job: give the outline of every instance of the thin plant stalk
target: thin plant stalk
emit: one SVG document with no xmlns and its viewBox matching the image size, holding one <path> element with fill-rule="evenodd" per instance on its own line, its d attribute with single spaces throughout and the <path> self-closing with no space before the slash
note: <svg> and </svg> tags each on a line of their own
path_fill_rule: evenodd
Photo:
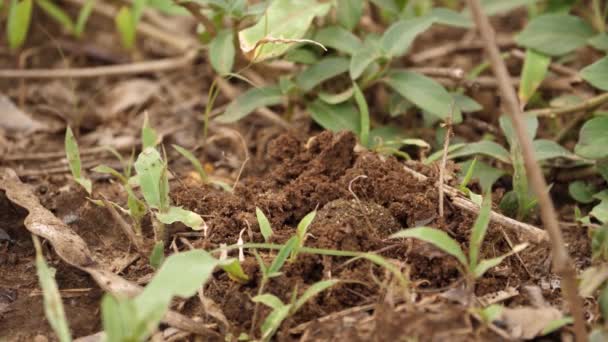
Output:
<svg viewBox="0 0 608 342">
<path fill-rule="evenodd" d="M 500 52 L 496 43 L 495 33 L 486 14 L 482 10 L 480 0 L 468 0 L 469 7 L 490 59 L 493 71 L 497 79 L 499 88 L 507 107 L 507 112 L 510 116 L 520 144 L 527 174 L 530 180 L 530 184 L 538 199 L 541 217 L 549 236 L 552 249 L 552 262 L 555 273 L 562 277 L 562 285 L 564 299 L 568 302 L 574 321 L 574 333 L 577 342 L 587 341 L 586 331 L 581 299 L 578 295 L 576 279 L 576 272 L 572 261 L 566 249 L 554 206 L 547 190 L 547 185 L 540 167 L 535 158 L 531 138 L 526 131 L 522 119 L 523 114 L 520 108 L 517 97 L 504 62 L 500 56 Z"/>
</svg>

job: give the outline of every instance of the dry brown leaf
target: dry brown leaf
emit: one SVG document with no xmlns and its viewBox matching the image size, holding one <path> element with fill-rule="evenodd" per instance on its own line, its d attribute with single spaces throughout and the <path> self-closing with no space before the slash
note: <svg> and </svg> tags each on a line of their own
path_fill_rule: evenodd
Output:
<svg viewBox="0 0 608 342">
<path fill-rule="evenodd" d="M 130 108 L 140 106 L 147 102 L 153 95 L 157 93 L 160 88 L 159 83 L 154 81 L 142 78 L 136 78 L 121 82 L 111 89 L 105 97 L 104 105 L 100 106 L 97 111 L 99 118 L 103 121 L 107 121 L 113 119 Z"/>
<path fill-rule="evenodd" d="M 555 308 L 551 307 L 534 308 L 532 307 L 520 307 L 518 308 L 505 308 L 503 309 L 499 320 L 506 326 L 506 330 L 513 339 L 531 339 L 539 336 L 546 327 L 553 321 L 563 318 L 562 312 Z"/>
<path fill-rule="evenodd" d="M 41 129 L 44 125 L 30 117 L 17 107 L 8 97 L 3 94 L 0 94 L 0 128 L 4 129 L 8 134 L 21 133 L 29 133 Z"/>
</svg>

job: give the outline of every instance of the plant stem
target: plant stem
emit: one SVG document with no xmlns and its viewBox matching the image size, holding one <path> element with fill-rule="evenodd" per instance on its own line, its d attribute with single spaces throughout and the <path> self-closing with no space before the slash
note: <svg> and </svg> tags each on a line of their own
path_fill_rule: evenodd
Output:
<svg viewBox="0 0 608 342">
<path fill-rule="evenodd" d="M 562 114 L 567 114 L 575 112 L 584 111 L 588 111 L 608 102 L 608 93 L 604 93 L 574 105 L 557 108 L 549 108 L 526 111 L 525 114 L 540 116 L 554 116 Z"/>
<path fill-rule="evenodd" d="M 249 335 L 252 337 L 254 336 L 256 323 L 258 314 L 259 306 L 260 302 L 256 302 L 254 309 Z M 268 279 L 266 274 L 263 274 L 263 276 L 257 294 L 258 296 L 263 294 L 264 289 Z"/>
<path fill-rule="evenodd" d="M 574 333 L 577 342 L 587 341 L 586 329 L 581 301 L 577 291 L 576 274 L 572 261 L 566 249 L 553 203 L 547 190 L 547 185 L 539 165 L 535 159 L 531 136 L 526 132 L 522 118 L 523 114 L 520 108 L 515 90 L 511 84 L 509 75 L 495 40 L 495 33 L 486 15 L 483 11 L 479 0 L 467 0 L 479 33 L 485 43 L 485 47 L 491 61 L 493 71 L 498 81 L 498 85 L 507 106 L 507 112 L 511 118 L 520 143 L 526 170 L 532 187 L 538 199 L 542 220 L 549 235 L 552 249 L 552 262 L 555 273 L 562 277 L 563 282 L 562 293 L 569 306 L 571 312 L 574 319 Z"/>
</svg>

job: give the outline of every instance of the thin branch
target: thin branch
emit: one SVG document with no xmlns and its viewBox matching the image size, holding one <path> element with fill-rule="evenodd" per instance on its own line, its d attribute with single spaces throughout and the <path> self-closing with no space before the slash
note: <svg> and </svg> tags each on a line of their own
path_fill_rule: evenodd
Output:
<svg viewBox="0 0 608 342">
<path fill-rule="evenodd" d="M 453 127 L 452 125 L 455 106 L 454 100 L 452 101 L 450 113 L 449 117 L 446 120 L 444 125 L 446 128 L 446 130 L 443 147 L 443 151 L 439 173 L 439 182 L 438 186 L 439 198 L 439 219 L 442 225 L 444 222 L 444 194 L 445 174 L 447 162 L 448 149 Z"/>
<path fill-rule="evenodd" d="M 524 112 L 527 114 L 539 116 L 552 116 L 577 112 L 582 111 L 588 111 L 596 108 L 608 102 L 608 93 L 604 93 L 595 97 L 585 100 L 582 102 L 574 105 L 557 108 L 547 108 L 543 109 L 531 110 Z"/>
<path fill-rule="evenodd" d="M 483 49 L 485 44 L 481 41 L 474 41 L 472 42 L 464 40 L 465 41 L 453 42 L 449 42 L 430 49 L 427 49 L 418 53 L 411 55 L 409 59 L 413 62 L 417 64 L 427 60 L 440 57 L 459 51 L 465 51 Z M 515 42 L 512 37 L 499 37 L 498 42 L 501 47 L 507 47 L 515 45 Z"/>
<path fill-rule="evenodd" d="M 178 1 L 174 0 L 174 3 L 184 8 L 199 22 L 204 26 L 206 32 L 208 32 L 211 37 L 216 37 L 216 30 L 214 26 L 212 21 L 205 15 L 201 11 L 201 6 L 194 2 L 182 1 Z"/>
<path fill-rule="evenodd" d="M 578 295 L 576 276 L 576 272 L 565 245 L 554 206 L 547 190 L 547 185 L 540 167 L 535 158 L 531 138 L 525 129 L 520 108 L 515 90 L 510 81 L 510 77 L 497 45 L 494 30 L 482 9 L 480 0 L 468 0 L 468 4 L 471 10 L 477 29 L 486 45 L 486 50 L 489 56 L 493 71 L 499 83 L 499 88 L 507 107 L 507 112 L 510 116 L 520 144 L 527 174 L 531 185 L 537 197 L 540 208 L 540 213 L 551 242 L 553 267 L 556 273 L 562 277 L 562 285 L 564 299 L 569 303 L 570 310 L 574 320 L 574 330 L 576 341 L 582 342 L 587 340 L 586 330 L 581 299 Z"/>
</svg>

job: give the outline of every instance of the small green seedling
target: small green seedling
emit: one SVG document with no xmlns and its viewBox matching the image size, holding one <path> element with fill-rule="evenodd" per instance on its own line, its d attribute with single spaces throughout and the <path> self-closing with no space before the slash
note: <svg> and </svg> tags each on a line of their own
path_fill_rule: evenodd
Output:
<svg viewBox="0 0 608 342">
<path fill-rule="evenodd" d="M 78 14 L 76 21 L 71 18 L 68 13 L 59 6 L 54 1 L 48 0 L 36 0 L 37 5 L 52 18 L 58 22 L 62 26 L 64 30 L 78 38 L 80 38 L 84 32 L 86 24 L 95 4 L 96 0 L 87 0 L 83 5 Z"/>
<path fill-rule="evenodd" d="M 270 239 L 273 234 L 273 232 L 270 223 L 268 219 L 262 211 L 262 210 L 256 207 L 256 215 L 260 230 L 265 242 L 269 242 Z"/>
<path fill-rule="evenodd" d="M 293 262 L 296 260 L 298 252 L 300 248 L 304 247 L 304 244 L 307 237 L 307 231 L 316 216 L 316 209 L 305 216 L 298 224 L 296 232 L 297 244 L 291 253 L 290 261 Z"/>
<path fill-rule="evenodd" d="M 195 157 L 193 153 L 182 147 L 174 144 L 175 145 L 172 145 L 174 149 L 188 160 L 193 166 L 197 172 L 200 178 L 203 183 L 208 183 L 209 181 L 208 176 L 199 160 Z"/>
<path fill-rule="evenodd" d="M 66 155 L 68 162 L 70 170 L 74 180 L 84 188 L 90 196 L 92 190 L 92 182 L 88 179 L 83 176 L 82 173 L 80 156 L 77 142 L 69 125 L 66 130 L 65 139 L 65 147 Z"/>
<path fill-rule="evenodd" d="M 70 331 L 65 314 L 60 294 L 54 276 L 55 270 L 48 267 L 44 259 L 41 246 L 37 236 L 33 236 L 33 240 L 36 251 L 36 265 L 39 281 L 43 294 L 45 316 L 56 334 L 60 342 L 68 342 L 72 341 Z"/>
<path fill-rule="evenodd" d="M 526 243 L 515 246 L 511 252 L 491 259 L 479 260 L 480 249 L 486 234 L 490 220 L 491 202 L 491 198 L 488 194 L 483 201 L 479 215 L 472 229 L 469 241 L 469 255 L 467 257 L 461 248 L 458 242 L 451 238 L 448 234 L 441 230 L 435 228 L 423 227 L 419 227 L 403 230 L 392 235 L 391 238 L 415 238 L 432 244 L 446 253 L 455 257 L 461 264 L 465 273 L 469 290 L 473 292 L 474 281 L 482 276 L 487 270 L 498 265 L 507 257 L 513 254 L 521 251 L 527 247 Z"/>
<path fill-rule="evenodd" d="M 123 47 L 129 50 L 134 50 L 137 28 L 143 12 L 148 0 L 134 0 L 131 7 L 125 6 L 121 7 L 115 18 L 115 22 L 116 28 L 120 36 Z"/>
<path fill-rule="evenodd" d="M 15 50 L 21 47 L 25 41 L 29 30 L 32 14 L 33 0 L 11 0 L 9 8 L 8 17 L 6 29 L 7 39 L 11 50 Z"/>
<path fill-rule="evenodd" d="M 296 290 L 293 294 L 291 303 L 285 304 L 277 297 L 271 294 L 264 294 L 256 296 L 252 300 L 257 303 L 261 303 L 271 308 L 272 310 L 262 324 L 261 328 L 262 340 L 267 341 L 271 339 L 285 319 L 291 315 L 295 314 L 305 303 L 319 293 L 338 283 L 338 280 L 326 280 L 324 281 L 320 281 L 310 286 L 302 295 L 302 296 L 296 299 Z"/>
</svg>

